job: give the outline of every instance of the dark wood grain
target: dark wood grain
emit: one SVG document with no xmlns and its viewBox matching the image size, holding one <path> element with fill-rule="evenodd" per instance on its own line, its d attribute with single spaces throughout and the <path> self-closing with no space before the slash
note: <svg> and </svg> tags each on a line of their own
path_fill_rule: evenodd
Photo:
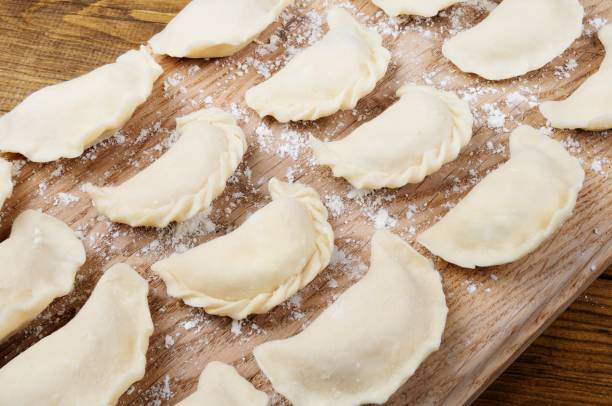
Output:
<svg viewBox="0 0 612 406">
<path fill-rule="evenodd" d="M 612 405 L 612 269 L 610 269 L 596 281 L 490 386 L 473 405 L 477 406 L 552 405 Z"/>
<path fill-rule="evenodd" d="M 243 107 L 242 96 L 247 88 L 263 79 L 252 72 L 234 81 L 224 81 L 248 57 L 255 55 L 251 45 L 234 57 L 215 62 L 159 59 L 165 70 L 152 95 L 122 130 L 129 140 L 123 146 L 106 143 L 88 151 L 85 158 L 44 165 L 27 163 L 22 169 L 15 192 L 0 216 L 0 240 L 8 234 L 12 219 L 27 207 L 41 208 L 81 231 L 86 239 L 88 261 L 80 272 L 74 293 L 56 301 L 44 315 L 0 347 L 0 367 L 41 338 L 63 326 L 81 307 L 104 268 L 123 260 L 136 268 L 151 284 L 150 305 L 156 329 L 150 343 L 146 376 L 120 400 L 120 405 L 173 404 L 191 392 L 204 365 L 213 358 L 229 362 L 256 385 L 270 392 L 269 384 L 256 367 L 251 354 L 252 347 L 266 340 L 294 334 L 324 309 L 334 296 L 354 282 L 343 265 L 326 271 L 302 292 L 301 318 L 291 317 L 293 308 L 283 305 L 264 315 L 248 319 L 243 330 L 256 324 L 264 332 L 233 336 L 230 320 L 208 316 L 166 296 L 164 284 L 148 272 L 149 264 L 171 252 L 171 246 L 144 252 L 149 244 L 164 235 L 153 231 L 112 225 L 98 214 L 78 188 L 85 181 L 108 184 L 118 183 L 140 170 L 161 153 L 160 145 L 174 126 L 174 118 L 195 109 L 191 103 L 202 94 L 214 96 L 215 104 L 228 110 L 233 102 Z M 451 311 L 442 349 L 427 360 L 414 377 L 390 400 L 389 405 L 435 403 L 454 405 L 472 402 L 537 335 L 612 262 L 612 181 L 589 170 L 573 217 L 555 235 L 531 255 L 511 265 L 474 271 L 462 270 L 437 259 Z M 7 112 L 35 89 L 80 75 L 143 43 L 189 0 L 0 0 L 0 111 Z M 601 277 L 475 402 L 480 405 L 558 404 L 562 405 L 609 404 L 611 381 L 611 272 Z M 402 20 L 401 26 L 408 29 L 396 38 L 386 37 L 385 43 L 398 57 L 376 90 L 361 101 L 354 114 L 346 112 L 310 124 L 296 125 L 290 128 L 339 137 L 362 122 L 360 115 L 370 119 L 393 101 L 392 94 L 399 84 L 410 80 L 421 84 L 426 71 L 437 84 L 445 74 L 455 78 L 450 88 L 489 84 L 471 75 L 462 75 L 440 55 L 440 38 L 430 41 L 411 28 L 423 26 L 446 36 L 452 19 L 444 16 L 429 20 Z M 469 169 L 476 169 L 479 177 L 507 158 L 507 152 L 493 155 L 486 146 L 488 140 L 507 146 L 507 132 L 498 133 L 480 124 L 467 150 L 455 161 L 421 183 L 389 192 L 396 199 L 384 206 L 399 220 L 395 230 L 412 242 L 405 214 L 407 204 L 428 202 L 428 209 L 416 214 L 412 222 L 419 232 L 447 210 L 445 203 L 459 199 L 467 190 L 449 193 L 456 181 L 469 182 Z M 251 146 L 239 178 L 216 203 L 213 218 L 218 227 L 214 234 L 196 237 L 192 244 L 224 234 L 266 201 L 266 192 L 259 181 L 272 175 L 283 177 L 290 165 L 305 165 L 304 156 L 297 162 L 268 155 Z M 539 96 L 541 100 L 565 97 L 596 69 L 604 54 L 596 36 L 583 36 L 559 59 L 520 80 L 541 85 Z M 356 205 L 347 203 L 347 212 L 333 221 L 339 248 L 368 264 L 371 224 Z M 596 157 L 612 158 L 612 137 L 597 133 L 556 131 L 556 139 L 576 138 L 582 146 L 575 153 L 587 163 Z M 328 170 L 315 168 L 295 176 L 323 193 L 345 194 L 348 189 L 344 181 L 330 178 Z M 588 15 L 612 18 L 612 4 L 607 0 L 583 0 Z M 510 126 L 523 122 L 537 127 L 545 124 L 536 107 L 517 113 Z M 496 102 L 523 84 L 519 80 L 495 84 L 505 92 L 484 96 L 481 102 Z M 554 70 L 570 56 L 577 60 L 579 67 L 567 77 L 556 78 Z M 184 75 L 185 94 L 174 88 L 166 93 L 162 80 L 176 73 Z M 78 203 L 65 207 L 53 203 L 54 194 L 67 191 L 82 197 Z M 249 121 L 242 123 L 251 145 L 257 145 L 252 134 L 261 120 L 249 111 Z M 223 206 L 237 190 L 247 195 L 229 215 L 223 214 Z M 356 0 L 351 3 L 367 16 L 378 11 L 368 0 Z M 141 141 L 136 141 L 142 128 L 151 128 L 158 121 L 162 130 Z M 300 0 L 301 10 L 319 9 L 329 1 Z M 280 31 L 282 37 L 303 23 L 296 15 Z M 475 22 L 485 16 L 465 6 L 465 19 Z M 165 348 L 165 336 L 178 333 L 175 346 Z M 197 329 L 181 329 L 181 322 L 199 320 Z M 465 294 L 469 282 L 481 287 L 475 295 Z M 62 164 L 65 175 L 54 179 L 49 175 Z M 196 76 L 185 75 L 194 64 L 202 69 Z M 170 379 L 171 395 L 162 391 L 166 377 Z M 331 290 L 326 283 L 333 277 L 340 287 Z M 278 134 L 279 127 L 268 118 L 264 121 Z M 264 43 L 278 24 L 260 36 Z M 44 194 L 37 193 L 41 182 L 48 186 Z M 111 240 L 102 237 L 112 232 L 120 236 Z M 244 174 L 244 168 L 252 169 L 252 179 Z"/>
</svg>

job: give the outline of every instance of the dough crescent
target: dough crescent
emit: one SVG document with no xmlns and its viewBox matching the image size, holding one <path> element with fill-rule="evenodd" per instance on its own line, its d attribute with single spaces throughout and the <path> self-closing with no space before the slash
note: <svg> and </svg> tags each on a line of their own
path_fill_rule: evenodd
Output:
<svg viewBox="0 0 612 406">
<path fill-rule="evenodd" d="M 4 203 L 11 195 L 13 190 L 12 175 L 12 167 L 11 163 L 5 160 L 0 158 L 0 209 L 2 209 Z"/>
<path fill-rule="evenodd" d="M 96 286 L 88 300 L 79 312 L 68 324 L 40 341 L 15 358 L 0 370 L 0 405 L 37 406 L 102 406 L 115 405 L 125 389 L 144 376 L 146 360 L 145 356 L 153 327 L 147 302 L 148 284 L 126 264 L 119 264 L 106 271 Z"/>
<path fill-rule="evenodd" d="M 177 142 L 159 159 L 141 172 L 119 186 L 102 188 L 87 184 L 84 188 L 93 200 L 97 209 L 114 221 L 135 226 L 147 226 L 164 227 L 173 221 L 182 222 L 209 208 L 213 200 L 224 191 L 227 179 L 232 176 L 242 159 L 247 147 L 245 135 L 232 115 L 215 108 L 198 111 L 177 119 L 177 130 L 181 135 Z"/>
<path fill-rule="evenodd" d="M 426 17 L 432 17 L 438 14 L 438 12 L 462 1 L 463 0 L 372 0 L 374 4 L 381 8 L 388 16 L 395 17 L 399 15 L 416 15 Z"/>
<path fill-rule="evenodd" d="M 223 57 L 232 55 L 245 47 L 270 25 L 293 0 L 193 0 L 170 21 L 164 30 L 152 37 L 149 42 L 151 47 L 156 54 L 165 54 L 173 57 L 204 58 Z"/>
<path fill-rule="evenodd" d="M 377 83 L 384 75 L 390 60 L 390 52 L 382 46 L 382 37 L 359 24 L 349 13 L 342 9 L 334 8 L 328 12 L 329 31 L 321 40 L 294 57 L 287 65 L 268 80 L 248 90 L 245 96 L 247 104 L 262 117 L 271 115 L 281 122 L 312 120 L 331 115 L 340 110 L 352 110 L 361 98 L 372 91 Z"/>
<path fill-rule="evenodd" d="M 599 37 L 606 50 L 606 56 L 599 70 L 585 81 L 573 94 L 563 101 L 553 101 L 543 102 L 540 106 L 540 111 L 551 123 L 554 128 L 573 129 L 577 128 L 594 131 L 612 129 L 612 24 L 608 24 L 599 31 Z"/>
<path fill-rule="evenodd" d="M 475 73 L 489 80 L 501 80 L 519 76 L 542 67 L 561 54 L 581 35 L 584 10 L 578 0 L 504 0 L 481 22 L 472 28 L 458 34 L 443 45 L 443 54 L 464 72 Z"/>
<path fill-rule="evenodd" d="M 222 237 L 212 240 L 186 252 L 155 263 L 151 269 L 163 278 L 170 296 L 180 298 L 189 305 L 203 308 L 207 313 L 241 319 L 251 314 L 262 314 L 284 301 L 313 280 L 329 263 L 333 247 L 334 238 L 332 229 L 327 220 L 327 211 L 316 192 L 311 188 L 301 184 L 287 184 L 272 178 L 268 186 L 273 201 L 255 213 L 234 231 Z"/>
<path fill-rule="evenodd" d="M 417 241 L 439 257 L 462 267 L 469 268 L 499 265 L 515 261 L 534 250 L 570 217 L 584 180 L 584 172 L 578 160 L 570 155 L 559 143 L 528 126 L 521 126 L 512 133 L 510 139 L 511 159 L 488 175 L 436 224 L 418 236 Z"/>
<path fill-rule="evenodd" d="M 138 106 L 145 102 L 152 91 L 154 82 L 163 72 L 162 68 L 156 63 L 146 48 L 142 47 L 139 51 L 132 50 L 120 56 L 115 63 L 105 65 L 75 79 L 44 88 L 32 94 L 10 112 L 0 118 L 0 151 L 20 153 L 35 162 L 48 162 L 63 158 L 74 158 L 80 156 L 86 148 L 113 134 L 118 129 L 130 118 Z"/>
<path fill-rule="evenodd" d="M 15 219 L 10 237 L 0 244 L 0 316 L 0 341 L 33 319 L 41 312 L 56 298 L 68 294 L 72 289 L 76 273 L 86 260 L 85 250 L 81 242 L 67 225 L 54 217 L 32 210 L 26 210 Z"/>
<path fill-rule="evenodd" d="M 452 93 L 437 90 L 431 87 L 407 85 L 399 89 L 397 93 L 399 100 L 376 118 L 366 123 L 341 140 L 332 142 L 322 142 L 312 136 L 309 142 L 320 165 L 331 166 L 334 176 L 346 178 L 354 187 L 362 189 L 395 188 L 401 187 L 409 183 L 419 183 L 428 175 L 437 171 L 444 164 L 456 159 L 461 149 L 467 145 L 472 135 L 473 118 L 468 104 Z"/>
<path fill-rule="evenodd" d="M 412 376 L 420 364 L 433 352 L 439 348 L 446 321 L 447 309 L 440 276 L 431 263 L 398 237 L 385 230 L 376 232 L 373 238 L 370 270 L 362 280 L 350 288 L 303 331 L 297 335 L 287 339 L 267 342 L 254 349 L 255 359 L 276 390 L 285 396 L 296 406 L 349 406 L 373 403 L 382 404 Z"/>
<path fill-rule="evenodd" d="M 201 406 L 205 405 L 216 406 L 267 406 L 269 401 L 267 394 L 254 388 L 252 384 L 239 375 L 236 370 L 232 367 L 223 363 L 214 361 L 209 363 L 203 371 L 200 377 L 197 391 L 187 398 L 175 405 L 178 406 Z"/>
</svg>

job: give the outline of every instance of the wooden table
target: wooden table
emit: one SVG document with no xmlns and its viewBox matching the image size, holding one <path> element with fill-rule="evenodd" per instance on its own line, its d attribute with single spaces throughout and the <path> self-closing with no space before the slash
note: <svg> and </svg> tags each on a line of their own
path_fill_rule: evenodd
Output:
<svg viewBox="0 0 612 406">
<path fill-rule="evenodd" d="M 188 0 L 2 0 L 0 4 L 0 111 L 7 112 L 34 90 L 84 73 L 101 64 L 111 62 L 121 53 L 144 42 L 158 31 Z M 612 404 L 612 271 L 608 270 L 550 327 L 527 350 L 475 403 L 481 405 L 553 404 L 558 405 Z M 39 199 L 36 188 L 48 174 L 41 165 L 28 166 L 28 180 L 35 179 L 19 187 L 17 202 L 8 204 L 11 217 L 29 204 L 29 198 Z M 593 66 L 578 73 L 560 68 L 559 74 L 572 76 L 564 84 L 573 90 L 575 81 L 581 81 L 595 69 L 601 58 L 601 49 L 592 53 Z M 57 324 L 51 327 L 36 324 L 37 334 L 47 335 L 71 318 L 76 309 L 68 308 Z M 609 0 L 590 0 L 583 2 L 612 18 L 612 9 L 602 4 Z M 14 352 L 28 347 L 34 340 L 29 331 L 23 336 L 25 344 L 16 347 L 6 356 L 13 357 Z M 162 382 L 156 397 L 164 403 L 172 404 L 163 391 L 163 380 L 161 376 L 149 382 Z M 93 284 L 83 280 L 76 285 L 88 292 Z M 0 229 L 0 237 L 5 238 L 10 226 L 3 222 Z M 67 220 L 73 220 L 86 213 L 84 208 L 78 213 L 72 213 Z M 77 295 L 73 300 L 79 308 L 86 296 Z M 150 108 L 140 115 L 154 117 L 156 109 Z M 610 252 L 603 256 L 605 264 L 599 266 L 609 266 Z M 355 2 L 371 11 L 371 6 L 359 1 Z M 597 40 L 589 41 L 596 48 Z M 131 133 L 138 133 L 137 129 L 130 128 Z M 533 111 L 526 114 L 529 118 L 534 115 Z M 610 195 L 601 198 L 610 201 Z M 609 239 L 609 233 L 600 237 Z"/>
</svg>

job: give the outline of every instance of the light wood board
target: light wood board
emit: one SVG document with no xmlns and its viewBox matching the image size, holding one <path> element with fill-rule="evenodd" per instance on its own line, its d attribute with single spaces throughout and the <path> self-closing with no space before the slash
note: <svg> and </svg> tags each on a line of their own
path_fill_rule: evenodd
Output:
<svg viewBox="0 0 612 406">
<path fill-rule="evenodd" d="M 120 405 L 175 404 L 194 390 L 202 368 L 212 359 L 231 363 L 257 386 L 271 393 L 271 387 L 251 357 L 256 344 L 296 334 L 359 278 L 369 262 L 369 240 L 376 226 L 386 225 L 412 243 L 416 233 L 428 227 L 490 170 L 507 159 L 508 132 L 522 122 L 539 128 L 547 125 L 534 104 L 538 101 L 564 98 L 598 68 L 604 52 L 594 32 L 600 17 L 612 19 L 612 6 L 609 1 L 585 0 L 585 33 L 571 48 L 544 68 L 518 79 L 494 83 L 461 73 L 441 55 L 441 43 L 452 34 L 477 22 L 487 14 L 479 7 L 459 4 L 433 19 L 403 18 L 391 21 L 367 1 L 312 1 L 300 1 L 258 39 L 262 45 L 278 37 L 278 48 L 253 44 L 233 57 L 216 61 L 159 59 L 166 71 L 149 99 L 116 137 L 87 151 L 83 158 L 43 165 L 23 162 L 17 155 L 10 156 L 19 166 L 14 195 L 7 203 L 0 218 L 0 239 L 7 237 L 13 219 L 26 208 L 39 208 L 64 220 L 83 236 L 89 260 L 79 272 L 74 293 L 56 301 L 35 321 L 0 346 L 0 367 L 43 337 L 63 326 L 80 308 L 103 271 L 116 262 L 128 262 L 151 282 L 150 305 L 156 330 L 149 344 L 147 374 L 120 400 Z M 583 159 L 587 177 L 573 217 L 534 253 L 508 266 L 466 271 L 436 259 L 435 264 L 442 274 L 450 312 L 442 346 L 390 400 L 389 405 L 424 404 L 461 404 L 471 402 L 560 312 L 612 262 L 612 222 L 610 166 L 612 138 L 605 132 L 554 131 L 553 137 L 564 142 L 573 154 Z M 333 265 L 294 298 L 266 315 L 252 317 L 240 325 L 225 318 L 213 317 L 166 296 L 164 283 L 150 273 L 150 264 L 175 252 L 227 233 L 269 200 L 265 185 L 271 176 L 286 178 L 287 174 L 316 188 L 331 209 L 338 250 Z M 459 158 L 419 184 L 362 196 L 341 179 L 332 178 L 329 170 L 315 166 L 304 140 L 307 134 L 337 140 L 394 102 L 394 92 L 405 82 L 432 84 L 469 98 L 478 120 L 472 141 Z M 177 117 L 211 103 L 236 113 L 249 139 L 250 149 L 235 178 L 216 203 L 210 219 L 160 231 L 114 225 L 97 213 L 80 187 L 85 182 L 108 185 L 121 182 L 148 165 L 166 149 Z M 0 43 L 0 70 L 14 72 L 12 81 L 0 83 L 0 110 L 8 111 L 33 90 L 83 73 L 114 58 L 156 32 L 186 1 L 134 1 L 104 0 L 75 3 L 48 0 L 11 3 L 5 7 L 21 8 L 0 13 L 5 29 L 21 32 Z M 273 135 L 256 130 L 262 122 L 242 100 L 245 90 L 264 79 L 265 70 L 276 71 L 297 50 L 326 31 L 324 10 L 334 4 L 344 5 L 363 22 L 384 32 L 385 44 L 394 53 L 393 62 L 385 78 L 356 108 L 313 123 L 282 125 L 267 117 L 263 122 Z M 31 34 L 42 25 L 48 34 L 42 42 Z M 504 128 L 488 128 L 497 124 L 495 108 L 505 117 Z M 278 394 L 273 404 L 284 404 Z M 273 51 L 262 57 L 264 48 Z M 76 25 L 81 35 L 72 34 Z M 418 250 L 435 259 L 416 244 Z"/>
</svg>

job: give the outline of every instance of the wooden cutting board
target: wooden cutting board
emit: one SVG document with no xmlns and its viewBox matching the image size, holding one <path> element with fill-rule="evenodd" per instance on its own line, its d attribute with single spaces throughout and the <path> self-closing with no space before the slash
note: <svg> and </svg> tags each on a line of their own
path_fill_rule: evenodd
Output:
<svg viewBox="0 0 612 406">
<path fill-rule="evenodd" d="M 172 405 L 194 391 L 200 371 L 211 359 L 230 363 L 259 388 L 274 393 L 252 358 L 252 347 L 266 341 L 290 336 L 300 331 L 365 272 L 369 259 L 369 240 L 376 227 L 389 227 L 433 260 L 442 275 L 450 313 L 441 349 L 430 357 L 387 404 L 468 404 L 584 289 L 612 263 L 612 181 L 609 175 L 612 157 L 612 138 L 607 132 L 552 131 L 552 135 L 582 160 L 587 175 L 573 217 L 534 253 L 510 265 L 472 270 L 461 269 L 434 258 L 414 241 L 415 234 L 431 225 L 493 168 L 508 158 L 508 133 L 522 122 L 538 128 L 547 125 L 536 107 L 538 101 L 564 98 L 597 69 L 604 53 L 595 33 L 605 19 L 612 19 L 612 2 L 605 0 L 581 0 L 585 7 L 584 34 L 569 50 L 542 69 L 517 79 L 493 83 L 460 72 L 440 54 L 443 40 L 483 19 L 493 2 L 455 6 L 433 19 L 409 18 L 389 19 L 368 1 L 298 0 L 259 40 L 235 56 L 213 61 L 158 58 L 166 71 L 147 103 L 140 108 L 119 135 L 87 151 L 82 158 L 42 165 L 27 163 L 17 155 L 10 156 L 18 168 L 15 192 L 0 214 L 0 239 L 7 238 L 13 219 L 26 208 L 39 208 L 64 220 L 83 237 L 89 260 L 78 273 L 75 292 L 54 302 L 41 316 L 0 346 L 0 367 L 45 336 L 67 323 L 84 303 L 102 272 L 116 262 L 127 262 L 150 282 L 150 307 L 155 326 L 148 353 L 147 374 L 121 398 L 120 405 Z M 338 248 L 331 266 L 291 300 L 265 315 L 252 317 L 242 323 L 208 315 L 166 296 L 164 283 L 149 272 L 149 266 L 159 259 L 229 232 L 269 200 L 265 185 L 271 176 L 307 183 L 317 189 L 329 208 Z M 0 110 L 7 112 L 33 90 L 84 73 L 145 41 L 186 4 L 188 0 L 114 0 L 62 1 L 7 0 L 0 5 Z M 460 157 L 418 185 L 369 193 L 354 190 L 344 180 L 332 178 L 329 170 L 315 166 L 305 140 L 309 133 L 321 138 L 339 139 L 392 104 L 395 91 L 407 81 L 452 90 L 469 100 L 477 119 L 472 141 Z M 162 230 L 136 229 L 112 223 L 97 213 L 80 187 L 85 182 L 109 185 L 124 181 L 155 160 L 171 143 L 176 118 L 209 104 L 234 112 L 248 136 L 251 148 L 225 193 L 217 200 L 210 216 Z M 393 51 L 393 61 L 384 79 L 354 110 L 310 123 L 281 125 L 268 118 L 262 121 L 244 105 L 244 91 L 281 67 L 292 55 L 325 33 L 325 9 L 334 4 L 344 5 L 360 20 L 383 33 L 386 46 Z M 279 395 L 272 396 L 274 405 L 285 403 Z"/>
</svg>

